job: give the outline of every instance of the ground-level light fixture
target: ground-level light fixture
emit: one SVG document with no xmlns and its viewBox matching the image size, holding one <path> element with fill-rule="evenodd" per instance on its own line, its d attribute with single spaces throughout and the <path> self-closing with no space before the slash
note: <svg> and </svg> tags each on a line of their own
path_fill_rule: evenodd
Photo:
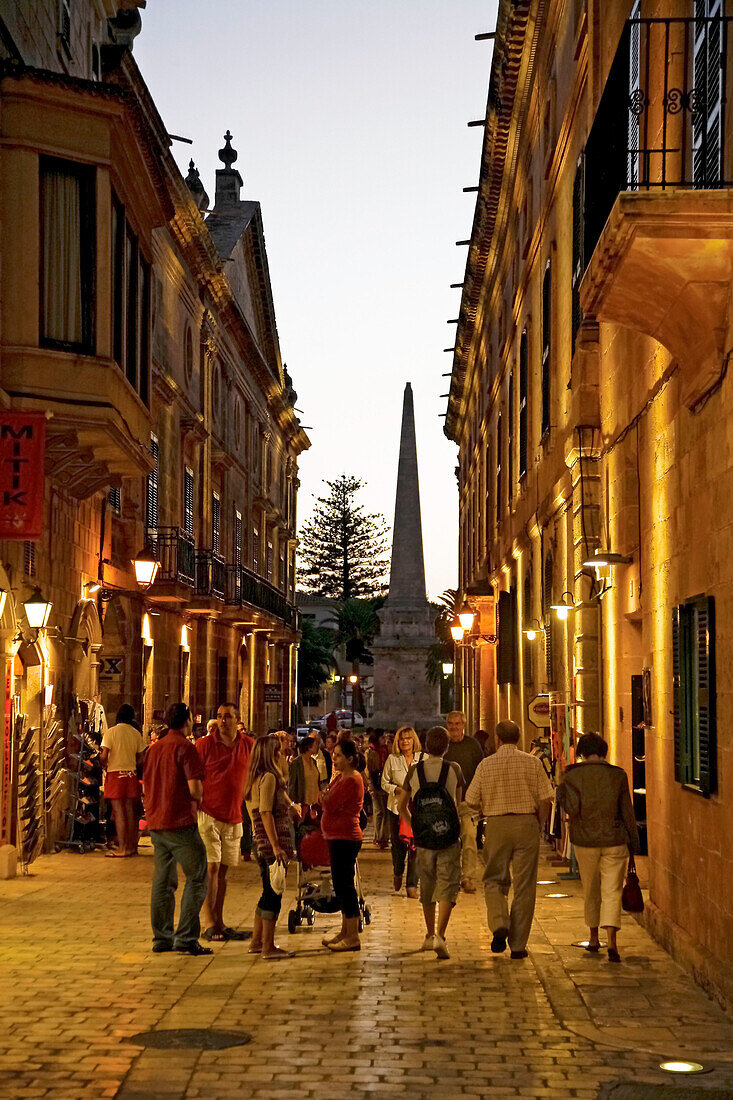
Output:
<svg viewBox="0 0 733 1100">
<path fill-rule="evenodd" d="M 604 568 L 610 566 L 624 564 L 630 564 L 633 560 L 631 556 L 623 555 L 617 552 L 597 550 L 586 558 L 583 563 L 583 568 Z"/>
<path fill-rule="evenodd" d="M 558 619 L 563 621 L 567 620 L 570 611 L 574 609 L 574 598 L 572 592 L 565 591 L 558 602 L 552 604 L 551 606 L 557 615 Z"/>
<path fill-rule="evenodd" d="M 457 617 L 461 627 L 464 632 L 469 632 L 473 627 L 475 615 L 474 612 L 465 600 L 458 613 Z"/>
<path fill-rule="evenodd" d="M 147 588 L 152 585 L 160 568 L 160 564 L 154 552 L 148 547 L 144 547 L 135 557 L 132 562 L 137 583 L 142 588 Z"/>
<path fill-rule="evenodd" d="M 674 1073 L 685 1073 L 685 1074 L 705 1072 L 704 1066 L 700 1063 L 684 1060 L 671 1060 L 660 1063 L 659 1068 L 667 1072 Z"/>
<path fill-rule="evenodd" d="M 24 608 L 29 626 L 33 629 L 43 629 L 47 624 L 52 607 L 52 602 L 46 600 L 41 593 L 40 588 L 36 587 L 29 598 L 24 603 Z"/>
<path fill-rule="evenodd" d="M 542 625 L 538 619 L 536 618 L 530 620 L 530 625 L 524 629 L 524 634 L 528 641 L 533 641 L 536 639 L 537 635 L 542 629 Z"/>
<path fill-rule="evenodd" d="M 442 662 L 442 672 L 444 676 L 451 675 L 453 671 L 453 662 Z"/>
<path fill-rule="evenodd" d="M 569 897 L 569 895 L 562 893 L 552 893 L 544 896 L 547 898 L 560 899 Z"/>
</svg>

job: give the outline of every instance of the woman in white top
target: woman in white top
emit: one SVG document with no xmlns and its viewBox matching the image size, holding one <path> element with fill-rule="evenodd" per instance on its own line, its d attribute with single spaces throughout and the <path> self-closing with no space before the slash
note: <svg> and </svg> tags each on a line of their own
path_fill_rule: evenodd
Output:
<svg viewBox="0 0 733 1100">
<path fill-rule="evenodd" d="M 416 863 L 416 852 L 413 845 L 400 836 L 400 819 L 397 807 L 396 797 L 404 782 L 409 767 L 422 758 L 421 745 L 417 734 L 412 727 L 405 726 L 398 729 L 382 772 L 381 787 L 388 795 L 387 806 L 390 832 L 395 894 L 401 891 L 404 872 L 407 863 L 406 893 L 408 897 L 416 898 L 418 877 Z"/>
<path fill-rule="evenodd" d="M 103 736 L 100 757 L 103 767 L 107 770 L 103 796 L 111 804 L 118 845 L 117 849 L 109 851 L 108 855 L 121 858 L 137 855 L 138 831 L 135 810 L 135 802 L 140 796 L 140 783 L 137 777 L 137 766 L 142 760 L 145 746 L 143 736 L 132 724 L 135 719 L 134 708 L 128 704 L 123 704 L 116 715 L 116 724 L 107 730 Z"/>
</svg>

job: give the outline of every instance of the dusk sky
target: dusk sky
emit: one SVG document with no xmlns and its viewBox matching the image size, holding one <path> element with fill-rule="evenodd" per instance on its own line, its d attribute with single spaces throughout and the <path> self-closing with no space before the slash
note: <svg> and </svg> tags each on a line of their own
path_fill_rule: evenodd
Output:
<svg viewBox="0 0 733 1100">
<path fill-rule="evenodd" d="M 448 287 L 463 278 L 467 250 L 454 244 L 470 235 L 475 195 L 461 192 L 478 180 L 482 130 L 465 124 L 484 115 L 492 44 L 474 41 L 474 34 L 495 29 L 497 4 L 484 0 L 220 0 L 149 0 L 134 53 L 169 131 L 193 139 L 193 147 L 176 142 L 172 149 L 184 173 L 192 155 L 213 202 L 215 168 L 224 130 L 231 129 L 246 198 L 261 201 L 281 350 L 294 382 L 312 446 L 300 459 L 300 521 L 306 520 L 325 480 L 346 471 L 368 482 L 360 500 L 392 523 L 403 388 L 408 380 L 414 389 L 427 583 L 431 597 L 457 584 L 457 448 L 445 438 L 441 427 L 452 357 L 442 351 L 453 343 L 460 291 Z"/>
</svg>

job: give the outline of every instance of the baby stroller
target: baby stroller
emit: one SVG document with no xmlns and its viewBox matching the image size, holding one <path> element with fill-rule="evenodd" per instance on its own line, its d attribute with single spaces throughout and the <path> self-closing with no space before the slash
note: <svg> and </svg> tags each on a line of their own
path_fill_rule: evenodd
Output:
<svg viewBox="0 0 733 1100">
<path fill-rule="evenodd" d="M 292 934 L 304 922 L 309 926 L 314 926 L 316 913 L 326 914 L 338 912 L 339 906 L 333 890 L 330 868 L 330 857 L 327 842 L 320 828 L 320 807 L 311 807 L 306 810 L 305 823 L 299 828 L 296 840 L 296 892 L 295 907 L 288 912 L 288 931 Z M 359 932 L 363 931 L 364 926 L 371 923 L 371 911 L 364 898 L 358 860 L 357 860 L 355 878 L 359 909 Z"/>
</svg>

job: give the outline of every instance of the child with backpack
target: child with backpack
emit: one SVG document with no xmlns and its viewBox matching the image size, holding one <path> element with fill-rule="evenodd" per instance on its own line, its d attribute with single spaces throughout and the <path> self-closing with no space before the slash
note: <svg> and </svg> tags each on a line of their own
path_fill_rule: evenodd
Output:
<svg viewBox="0 0 733 1100">
<path fill-rule="evenodd" d="M 427 936 L 420 950 L 434 950 L 439 959 L 449 959 L 445 936 L 451 913 L 460 889 L 461 875 L 461 854 L 460 825 L 457 807 L 462 798 L 464 782 L 460 766 L 443 758 L 450 741 L 445 727 L 435 726 L 428 731 L 425 744 L 427 756 L 409 768 L 397 800 L 400 816 L 411 826 L 417 851 L 417 867 Z M 438 907 L 438 918 L 436 931 L 436 903 Z"/>
</svg>

